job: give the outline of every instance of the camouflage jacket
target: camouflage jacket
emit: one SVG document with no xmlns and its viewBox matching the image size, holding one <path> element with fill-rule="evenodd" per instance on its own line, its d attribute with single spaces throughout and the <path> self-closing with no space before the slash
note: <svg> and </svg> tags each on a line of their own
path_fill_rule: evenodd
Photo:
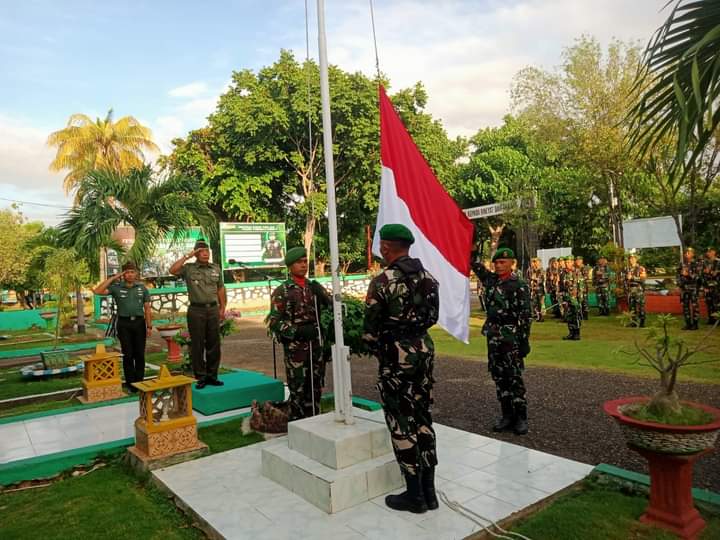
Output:
<svg viewBox="0 0 720 540">
<path fill-rule="evenodd" d="M 682 290 L 689 289 L 697 289 L 700 285 L 702 273 L 701 264 L 697 261 L 693 261 L 689 263 L 684 262 L 677 268 L 676 277 L 676 283 Z"/>
<path fill-rule="evenodd" d="M 546 289 L 550 292 L 558 292 L 559 288 L 560 270 L 556 269 L 548 268 L 545 275 L 546 277 L 545 281 Z"/>
<path fill-rule="evenodd" d="M 269 330 L 279 342 L 286 343 L 297 340 L 309 340 L 295 335 L 300 327 L 311 325 L 317 329 L 323 308 L 331 306 L 331 300 L 328 294 L 322 286 L 314 280 L 306 279 L 304 288 L 300 286 L 292 278 L 285 281 L 274 290 L 271 297 L 271 310 L 266 320 Z"/>
<path fill-rule="evenodd" d="M 596 265 L 593 270 L 592 278 L 592 282 L 594 287 L 609 287 L 610 283 L 612 279 L 613 275 L 612 269 L 607 265 Z"/>
<path fill-rule="evenodd" d="M 590 274 L 588 266 L 584 266 L 579 268 L 574 268 L 575 278 L 578 290 L 578 295 L 583 295 L 587 292 L 590 279 Z"/>
<path fill-rule="evenodd" d="M 504 342 L 527 346 L 529 340 L 532 318 L 532 311 L 530 299 L 530 291 L 526 282 L 516 273 L 511 273 L 508 279 L 502 280 L 497 273 L 489 271 L 475 259 L 471 263 L 473 270 L 485 287 L 485 302 L 487 317 L 483 326 L 482 333 L 490 339 L 499 339 Z"/>
<path fill-rule="evenodd" d="M 717 288 L 720 284 L 720 259 L 716 258 L 712 261 L 706 258 L 704 258 L 702 266 L 702 282 L 704 287 L 709 288 Z"/>
<path fill-rule="evenodd" d="M 371 353 L 377 356 L 381 354 L 383 344 L 396 343 L 406 352 L 419 346 L 418 341 L 425 341 L 432 348 L 432 342 L 426 331 L 437 322 L 439 314 L 439 286 L 437 281 L 422 265 L 420 260 L 404 256 L 393 262 L 371 281 L 367 290 L 363 338 Z"/>
<path fill-rule="evenodd" d="M 646 271 L 644 267 L 640 265 L 636 265 L 633 267 L 626 267 L 623 272 L 624 280 L 624 286 L 626 290 L 637 288 L 644 289 L 645 278 L 641 277 Z"/>
<path fill-rule="evenodd" d="M 526 274 L 526 279 L 532 293 L 539 294 L 545 294 L 545 271 L 541 268 L 534 269 L 532 266 L 527 269 Z"/>
<path fill-rule="evenodd" d="M 559 285 L 559 292 L 566 296 L 577 298 L 579 290 L 577 280 L 577 273 L 573 270 L 562 269 L 560 272 Z"/>
</svg>

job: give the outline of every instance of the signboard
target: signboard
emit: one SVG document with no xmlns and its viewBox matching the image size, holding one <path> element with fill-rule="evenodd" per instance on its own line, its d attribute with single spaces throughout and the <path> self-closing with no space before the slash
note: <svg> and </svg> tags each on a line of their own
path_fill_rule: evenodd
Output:
<svg viewBox="0 0 720 540">
<path fill-rule="evenodd" d="M 169 275 L 169 268 L 174 262 L 192 250 L 197 239 L 204 236 L 200 227 L 191 227 L 181 232 L 174 240 L 174 233 L 168 233 L 165 238 L 157 243 L 151 256 L 142 264 L 141 275 L 149 278 Z M 116 251 L 109 248 L 106 252 L 106 272 L 107 276 L 113 275 L 119 272 L 121 268 L 120 259 Z M 119 228 L 116 232 L 116 240 L 120 241 L 125 249 L 129 250 L 134 242 L 134 232 L 131 227 Z M 132 234 L 120 229 L 130 229 Z"/>
<path fill-rule="evenodd" d="M 286 235 L 284 223 L 220 223 L 221 264 L 223 269 L 236 269 L 245 267 L 258 268 L 280 267 L 284 266 L 284 258 L 286 251 Z"/>
<path fill-rule="evenodd" d="M 549 260 L 554 257 L 556 258 L 565 256 L 572 255 L 572 247 L 559 247 L 561 248 L 539 249 L 537 251 L 537 257 L 541 260 L 541 264 L 542 268 L 547 268 L 549 265 Z"/>
<path fill-rule="evenodd" d="M 681 242 L 672 216 L 663 216 L 654 218 L 636 219 L 623 222 L 623 241 L 625 249 L 650 248 L 660 247 L 681 246 Z"/>
<path fill-rule="evenodd" d="M 519 206 L 519 199 L 514 201 L 508 201 L 470 208 L 462 210 L 469 219 L 479 219 L 501 214 Z"/>
</svg>

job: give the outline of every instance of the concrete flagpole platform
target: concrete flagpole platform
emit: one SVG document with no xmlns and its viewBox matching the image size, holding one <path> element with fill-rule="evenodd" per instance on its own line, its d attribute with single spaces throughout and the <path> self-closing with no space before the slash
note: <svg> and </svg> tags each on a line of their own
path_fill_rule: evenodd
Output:
<svg viewBox="0 0 720 540">
<path fill-rule="evenodd" d="M 291 540 L 324 538 L 343 539 L 379 539 L 444 540 L 465 538 L 481 529 L 476 523 L 458 514 L 442 503 L 439 509 L 418 515 L 393 511 L 385 507 L 383 494 L 334 513 L 328 513 L 307 500 L 307 493 L 294 492 L 263 474 L 263 455 L 280 455 L 289 448 L 287 436 L 232 450 L 152 472 L 156 484 L 173 495 L 180 507 L 193 516 L 211 538 L 270 540 Z M 558 492 L 582 479 L 593 470 L 592 466 L 434 423 L 437 435 L 439 464 L 436 470 L 436 488 L 474 512 L 493 520 L 501 520 Z M 382 411 L 370 412 L 355 408 L 352 412 L 356 418 L 384 424 Z"/>
</svg>

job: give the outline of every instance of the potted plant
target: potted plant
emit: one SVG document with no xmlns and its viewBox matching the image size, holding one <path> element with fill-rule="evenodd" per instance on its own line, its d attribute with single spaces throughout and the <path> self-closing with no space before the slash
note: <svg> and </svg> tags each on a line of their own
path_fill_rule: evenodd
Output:
<svg viewBox="0 0 720 540">
<path fill-rule="evenodd" d="M 684 538 L 694 538 L 704 527 L 704 522 L 694 506 L 692 496 L 692 469 L 695 461 L 712 450 L 720 430 L 720 409 L 693 402 L 681 401 L 676 391 L 678 371 L 683 366 L 717 362 L 717 358 L 698 359 L 696 355 L 712 346 L 707 337 L 717 328 L 717 322 L 696 346 L 691 346 L 684 340 L 670 335 L 669 327 L 673 320 L 672 315 L 659 315 L 655 326 L 650 328 L 645 346 L 636 343 L 634 354 L 640 364 L 652 367 L 660 376 L 660 390 L 653 396 L 626 397 L 609 401 L 604 404 L 604 411 L 618 423 L 629 446 L 648 460 L 651 480 L 650 503 L 640 521 L 656 524 L 670 530 Z"/>
</svg>

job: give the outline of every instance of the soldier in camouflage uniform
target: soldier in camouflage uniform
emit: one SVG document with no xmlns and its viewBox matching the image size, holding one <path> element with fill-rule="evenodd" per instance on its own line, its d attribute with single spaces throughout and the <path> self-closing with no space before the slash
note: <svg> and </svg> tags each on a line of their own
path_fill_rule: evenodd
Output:
<svg viewBox="0 0 720 540">
<path fill-rule="evenodd" d="M 511 271 L 515 256 L 511 249 L 503 247 L 497 249 L 492 259 L 496 270 L 492 273 L 480 265 L 475 252 L 471 255 L 471 265 L 478 278 L 484 283 L 486 294 L 487 317 L 482 330 L 487 339 L 488 353 L 488 369 L 496 385 L 497 398 L 500 403 L 502 415 L 492 428 L 497 432 L 512 430 L 519 436 L 528 433 L 526 390 L 522 375 L 524 368 L 524 359 L 530 352 L 529 338 L 532 319 L 532 312 L 529 287 L 519 275 Z"/>
<path fill-rule="evenodd" d="M 598 304 L 599 312 L 601 316 L 610 316 L 609 301 L 609 290 L 612 277 L 612 271 L 607 262 L 607 257 L 601 256 L 598 261 L 598 263 L 593 270 L 592 277 L 592 283 L 594 287 Z"/>
<path fill-rule="evenodd" d="M 688 247 L 685 251 L 682 264 L 678 267 L 677 272 L 676 282 L 680 289 L 685 323 L 684 330 L 697 330 L 699 319 L 699 291 L 701 283 L 701 267 L 694 259 L 694 248 Z"/>
<path fill-rule="evenodd" d="M 427 331 L 437 322 L 439 314 L 439 286 L 433 276 L 423 268 L 421 261 L 407 256 L 415 238 L 407 227 L 397 224 L 386 224 L 380 230 L 380 252 L 387 265 L 383 272 L 372 280 L 367 291 L 363 339 L 372 354 L 378 358 L 379 377 L 377 384 L 395 455 L 405 478 L 407 490 L 399 495 L 390 495 L 385 498 L 386 505 L 392 509 L 420 513 L 439 507 L 434 484 L 435 468 L 437 464 L 436 443 L 431 414 L 434 358 L 434 344 Z"/>
<path fill-rule="evenodd" d="M 624 272 L 624 285 L 629 309 L 633 316 L 632 325 L 638 327 L 644 327 L 646 314 L 645 309 L 644 283 L 647 276 L 645 268 L 638 264 L 636 255 L 630 255 L 628 258 L 628 266 Z"/>
<path fill-rule="evenodd" d="M 564 266 L 560 275 L 560 283 L 559 287 L 563 314 L 564 319 L 568 327 L 568 335 L 562 338 L 565 340 L 581 340 L 580 333 L 582 317 L 577 280 L 577 273 L 574 266 L 572 256 L 567 256 L 563 258 Z"/>
<path fill-rule="evenodd" d="M 546 288 L 549 294 L 554 318 L 562 318 L 559 295 L 559 289 L 560 271 L 558 259 L 554 257 L 549 260 L 549 266 L 546 272 Z"/>
<path fill-rule="evenodd" d="M 584 261 L 582 256 L 579 255 L 575 257 L 574 263 L 578 288 L 578 299 L 580 303 L 582 319 L 587 321 L 589 318 L 589 286 L 591 281 L 590 270 L 589 266 L 584 265 Z"/>
<path fill-rule="evenodd" d="M 545 277 L 545 273 L 540 264 L 540 260 L 536 257 L 531 259 L 531 265 L 526 272 L 526 280 L 529 285 L 534 318 L 538 322 L 544 322 Z"/>
<path fill-rule="evenodd" d="M 270 331 L 283 346 L 286 377 L 289 393 L 289 421 L 311 416 L 319 412 L 322 387 L 324 383 L 325 367 L 319 322 L 322 309 L 331 307 L 331 300 L 323 287 L 315 281 L 305 278 L 308 267 L 305 249 L 301 247 L 289 249 L 284 259 L 292 276 L 274 290 L 271 297 L 271 311 L 266 321 Z"/>
<path fill-rule="evenodd" d="M 708 324 L 715 324 L 717 319 L 714 315 L 720 311 L 720 260 L 716 256 L 716 251 L 714 247 L 709 247 L 706 252 L 703 262 L 702 279 L 705 300 L 708 311 Z"/>
</svg>

